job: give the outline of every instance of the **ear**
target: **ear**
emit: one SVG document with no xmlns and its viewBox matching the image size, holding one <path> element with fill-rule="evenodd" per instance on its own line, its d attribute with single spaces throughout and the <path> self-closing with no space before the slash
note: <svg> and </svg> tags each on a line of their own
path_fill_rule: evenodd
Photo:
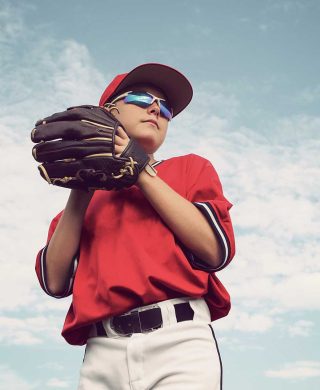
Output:
<svg viewBox="0 0 320 390">
<path fill-rule="evenodd" d="M 118 113 L 119 115 L 120 113 L 120 112 L 116 105 L 113 103 L 106 103 L 104 106 L 105 109 L 106 107 L 107 111 L 109 111 L 111 113 L 113 112 L 111 111 L 115 109 Z"/>
</svg>

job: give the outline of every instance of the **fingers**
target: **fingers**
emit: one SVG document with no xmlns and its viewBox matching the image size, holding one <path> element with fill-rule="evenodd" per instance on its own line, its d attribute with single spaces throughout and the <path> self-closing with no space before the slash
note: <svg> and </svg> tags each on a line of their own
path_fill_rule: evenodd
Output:
<svg viewBox="0 0 320 390">
<path fill-rule="evenodd" d="M 129 138 L 125 139 L 121 138 L 121 137 L 116 135 L 115 138 L 115 145 L 124 146 L 122 145 L 127 145 L 129 141 Z"/>
<path fill-rule="evenodd" d="M 128 135 L 127 134 L 122 127 L 119 126 L 117 130 L 118 136 L 123 139 L 129 139 Z"/>
<path fill-rule="evenodd" d="M 115 143 L 115 149 L 114 147 L 115 153 L 115 154 L 118 158 L 124 150 L 125 150 L 127 145 L 121 145 L 123 146 L 117 145 Z"/>
<path fill-rule="evenodd" d="M 118 158 L 121 154 L 126 148 L 130 140 L 129 138 L 123 130 L 122 136 L 115 135 L 115 153 Z M 121 138 L 124 137 L 126 138 Z"/>
<path fill-rule="evenodd" d="M 127 146 L 130 140 L 130 139 L 127 134 L 123 128 L 119 126 L 117 130 L 117 135 L 115 135 L 115 154 L 118 158 Z"/>
<path fill-rule="evenodd" d="M 120 156 L 123 150 L 122 147 L 115 145 L 115 154 L 118 158 Z"/>
</svg>

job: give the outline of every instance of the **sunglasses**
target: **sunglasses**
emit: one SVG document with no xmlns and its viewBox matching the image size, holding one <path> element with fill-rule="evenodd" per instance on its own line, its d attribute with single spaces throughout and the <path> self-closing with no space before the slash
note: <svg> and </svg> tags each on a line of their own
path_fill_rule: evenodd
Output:
<svg viewBox="0 0 320 390">
<path fill-rule="evenodd" d="M 160 109 L 160 114 L 169 121 L 172 120 L 173 112 L 167 101 L 151 94 L 151 93 L 139 91 L 129 91 L 125 93 L 118 96 L 109 104 L 113 104 L 119 100 L 124 99 L 124 103 L 131 104 L 144 108 L 146 108 L 153 104 L 156 101 Z"/>
</svg>

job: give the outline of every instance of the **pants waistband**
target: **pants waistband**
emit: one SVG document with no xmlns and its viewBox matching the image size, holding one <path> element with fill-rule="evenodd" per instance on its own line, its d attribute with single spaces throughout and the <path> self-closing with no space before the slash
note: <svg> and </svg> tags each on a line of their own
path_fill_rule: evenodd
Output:
<svg viewBox="0 0 320 390">
<path fill-rule="evenodd" d="M 198 298 L 182 297 L 167 300 L 148 305 L 135 308 L 125 313 L 99 321 L 92 326 L 89 337 L 129 337 L 134 333 L 148 333 L 160 328 L 166 327 L 179 322 L 186 321 L 197 321 L 211 323 L 211 318 L 209 308 L 203 298 Z"/>
</svg>

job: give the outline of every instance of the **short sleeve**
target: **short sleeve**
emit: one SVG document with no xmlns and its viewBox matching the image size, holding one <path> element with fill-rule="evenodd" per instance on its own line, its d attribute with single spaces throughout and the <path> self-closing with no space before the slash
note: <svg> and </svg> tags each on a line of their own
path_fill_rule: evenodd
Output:
<svg viewBox="0 0 320 390">
<path fill-rule="evenodd" d="M 72 292 L 74 279 L 76 271 L 78 265 L 78 261 L 79 253 L 75 255 L 71 263 L 65 287 L 62 293 L 58 295 L 53 294 L 49 289 L 47 281 L 46 262 L 46 254 L 48 245 L 51 238 L 54 232 L 62 213 L 61 211 L 52 221 L 49 228 L 46 245 L 39 251 L 36 258 L 36 262 L 35 269 L 41 288 L 49 295 L 55 298 L 63 298 L 69 296 Z"/>
<path fill-rule="evenodd" d="M 208 160 L 196 155 L 190 155 L 188 169 L 188 182 L 187 199 L 193 203 L 202 213 L 205 217 L 216 235 L 220 243 L 223 250 L 223 256 L 221 264 L 217 267 L 213 267 L 209 265 L 189 252 L 187 257 L 191 264 L 194 268 L 201 269 L 210 272 L 215 272 L 220 270 L 227 266 L 234 256 L 235 252 L 235 244 L 233 228 L 229 212 L 232 205 L 224 196 L 221 183 L 217 173 L 213 166 Z"/>
</svg>

